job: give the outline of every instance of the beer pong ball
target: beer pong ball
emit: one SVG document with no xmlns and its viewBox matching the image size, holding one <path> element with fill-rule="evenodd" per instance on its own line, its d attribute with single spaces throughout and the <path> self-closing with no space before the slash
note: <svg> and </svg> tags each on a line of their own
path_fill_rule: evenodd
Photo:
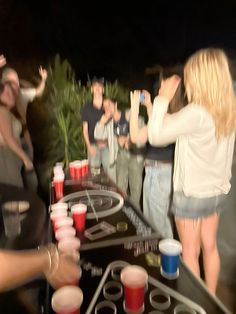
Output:
<svg viewBox="0 0 236 314">
<path fill-rule="evenodd" d="M 65 216 L 65 217 L 63 216 L 55 220 L 55 225 L 56 229 L 61 228 L 61 227 L 72 226 L 73 224 L 73 219 L 71 217 Z"/>
<path fill-rule="evenodd" d="M 53 293 L 51 301 L 51 305 L 54 312 L 58 314 L 79 314 L 80 312 L 80 308 L 83 301 L 83 295 L 82 291 L 79 287 L 73 286 L 65 286 L 58 289 Z"/>
<path fill-rule="evenodd" d="M 55 234 L 55 238 L 59 241 L 64 238 L 73 237 L 75 236 L 76 232 L 75 228 L 71 227 L 67 227 L 69 226 L 65 227 L 61 227 L 57 230 Z"/>
<path fill-rule="evenodd" d="M 68 203 L 64 202 L 58 202 L 56 203 L 51 205 L 50 207 L 51 211 L 67 211 L 68 209 Z"/>
<path fill-rule="evenodd" d="M 79 249 L 80 247 L 80 240 L 76 237 L 71 237 L 69 238 L 65 238 L 61 239 L 58 243 L 58 250 L 61 252 L 72 252 Z"/>
<path fill-rule="evenodd" d="M 146 270 L 144 268 L 137 265 L 129 265 L 125 267 L 124 267 L 120 275 L 121 281 L 124 287 L 125 303 L 125 308 L 128 310 L 134 311 L 138 311 L 143 308 L 144 303 L 144 299 L 145 287 L 147 283 L 148 279 L 148 275 Z"/>
</svg>

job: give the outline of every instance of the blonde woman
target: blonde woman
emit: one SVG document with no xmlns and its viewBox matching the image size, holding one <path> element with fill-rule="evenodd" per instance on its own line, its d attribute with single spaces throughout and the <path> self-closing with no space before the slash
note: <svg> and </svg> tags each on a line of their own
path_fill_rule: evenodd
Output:
<svg viewBox="0 0 236 314">
<path fill-rule="evenodd" d="M 176 141 L 173 183 L 174 187 L 173 204 L 172 211 L 174 215 L 179 237 L 183 246 L 183 260 L 196 275 L 200 275 L 199 266 L 199 254 L 202 249 L 204 272 L 206 284 L 210 291 L 215 295 L 220 267 L 220 261 L 216 238 L 220 211 L 223 202 L 230 189 L 231 170 L 235 138 L 236 118 L 236 104 L 227 57 L 221 49 L 208 48 L 199 51 L 190 57 L 184 68 L 184 82 L 189 104 L 177 113 L 167 114 L 168 106 L 179 84 L 179 79 L 175 76 L 163 81 L 158 95 L 154 101 L 153 109 L 148 126 L 148 137 L 151 144 L 156 146 L 169 144 Z"/>
</svg>

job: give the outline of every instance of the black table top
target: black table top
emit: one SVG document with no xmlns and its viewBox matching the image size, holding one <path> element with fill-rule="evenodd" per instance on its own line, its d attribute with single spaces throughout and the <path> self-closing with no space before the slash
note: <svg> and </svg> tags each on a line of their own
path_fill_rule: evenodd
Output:
<svg viewBox="0 0 236 314">
<path fill-rule="evenodd" d="M 82 289 L 84 297 L 81 309 L 81 314 L 95 314 L 95 306 L 100 302 L 105 300 L 103 289 L 105 284 L 109 281 L 113 281 L 120 282 L 119 277 L 120 270 L 124 267 L 124 263 L 139 265 L 143 267 L 147 270 L 149 277 L 148 289 L 145 295 L 145 314 L 155 310 L 151 305 L 149 299 L 151 290 L 158 289 L 170 296 L 171 303 L 168 309 L 159 313 L 174 313 L 174 307 L 181 303 L 185 304 L 198 314 L 217 314 L 230 313 L 219 300 L 211 295 L 207 290 L 203 282 L 195 277 L 189 270 L 182 261 L 180 262 L 179 276 L 176 280 L 168 280 L 162 277 L 160 273 L 160 269 L 159 265 L 151 265 L 147 256 L 151 253 L 158 257 L 159 253 L 158 247 L 159 239 L 154 236 L 144 240 L 142 237 L 137 237 L 136 241 L 124 241 L 124 243 L 106 247 L 100 247 L 95 249 L 82 251 L 80 263 L 82 270 L 82 277 L 80 280 L 80 288 Z M 125 314 L 123 307 L 123 295 L 119 300 L 113 301 L 117 308 L 117 313 L 121 314 Z M 50 289 L 49 302 L 49 306 L 53 291 L 54 290 Z M 163 302 L 164 293 L 161 300 L 160 298 L 159 302 Z M 48 313 L 52 313 L 50 305 Z M 101 313 L 106 314 L 105 309 Z M 108 291 L 112 294 L 112 290 Z M 117 278 L 114 278 L 114 273 Z"/>
<path fill-rule="evenodd" d="M 142 214 L 142 212 L 135 208 L 133 204 L 122 193 L 107 177 L 107 176 L 103 174 L 95 177 L 87 176 L 78 181 L 70 180 L 66 180 L 64 186 L 64 197 L 58 201 L 63 202 L 67 202 L 70 209 L 73 204 L 81 202 L 86 204 L 88 207 L 85 232 L 77 234 L 81 241 L 81 250 L 86 250 L 96 248 L 102 246 L 106 246 L 119 243 L 123 243 L 124 239 L 134 239 L 138 236 L 148 237 L 154 233 L 154 231 Z M 90 204 L 87 194 L 93 203 L 98 217 L 97 221 Z M 51 192 L 52 204 L 54 200 L 54 189 L 52 183 Z M 118 228 L 119 223 L 127 226 L 124 230 Z M 110 233 L 104 233 L 108 228 L 112 229 Z M 53 239 L 53 231 L 51 229 L 52 235 Z M 91 232 L 91 228 L 96 230 L 92 231 Z"/>
</svg>

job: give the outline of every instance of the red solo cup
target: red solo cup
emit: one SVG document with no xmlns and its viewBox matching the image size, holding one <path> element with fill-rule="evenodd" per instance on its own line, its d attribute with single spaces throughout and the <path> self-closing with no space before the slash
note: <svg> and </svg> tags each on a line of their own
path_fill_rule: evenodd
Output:
<svg viewBox="0 0 236 314">
<path fill-rule="evenodd" d="M 76 171 L 74 162 L 70 162 L 69 164 L 69 168 L 70 176 L 73 180 L 74 179 L 76 175 Z"/>
<path fill-rule="evenodd" d="M 73 237 L 75 236 L 76 232 L 75 228 L 68 226 L 64 227 L 60 227 L 55 233 L 55 238 L 59 241 L 64 238 L 68 238 Z"/>
<path fill-rule="evenodd" d="M 138 313 L 142 313 L 144 309 L 144 300 L 145 288 L 148 280 L 148 276 L 147 272 L 144 268 L 137 265 L 129 265 L 125 267 L 124 267 L 120 275 L 121 281 L 124 287 L 125 305 L 125 309 L 132 312 L 133 311 L 138 314 Z"/>
<path fill-rule="evenodd" d="M 75 178 L 78 179 L 82 176 L 82 168 L 81 161 L 79 160 L 77 160 L 72 163 L 74 163 L 75 171 Z"/>
<path fill-rule="evenodd" d="M 73 223 L 73 219 L 71 217 L 65 216 L 67 217 L 61 217 L 55 220 L 55 227 L 57 231 L 59 228 L 68 227 L 72 227 Z"/>
<path fill-rule="evenodd" d="M 76 251 L 78 251 L 80 247 L 80 240 L 76 237 L 71 237 L 69 238 L 65 238 L 61 239 L 58 243 L 58 249 L 60 253 L 70 253 Z"/>
<path fill-rule="evenodd" d="M 80 203 L 72 206 L 71 207 L 72 216 L 73 218 L 76 230 L 80 231 L 78 232 L 83 232 L 85 228 L 86 220 L 87 206 L 84 204 Z"/>
<path fill-rule="evenodd" d="M 88 172 L 89 166 L 88 159 L 86 159 L 85 162 L 85 167 L 86 165 L 85 170 L 87 174 Z"/>
<path fill-rule="evenodd" d="M 87 160 L 82 160 L 81 165 L 82 163 L 82 176 L 86 175 L 87 173 Z"/>
<path fill-rule="evenodd" d="M 52 212 L 56 211 L 60 212 L 58 211 L 67 211 L 68 209 L 68 203 L 64 202 L 57 202 L 57 203 L 50 205 L 49 208 Z"/>
<path fill-rule="evenodd" d="M 56 174 L 53 179 L 55 191 L 56 197 L 57 200 L 63 197 L 63 193 L 64 179 L 65 178 L 64 173 L 60 173 L 62 174 Z"/>
<path fill-rule="evenodd" d="M 59 218 L 66 217 L 67 215 L 67 211 L 53 211 L 52 213 L 51 211 L 50 218 L 53 225 L 54 230 L 56 229 L 55 226 L 56 220 L 61 219 Z"/>
<path fill-rule="evenodd" d="M 53 311 L 57 314 L 80 314 L 80 308 L 83 301 L 83 295 L 82 291 L 79 287 L 73 286 L 65 286 L 58 289 L 53 293 L 52 297 L 51 304 Z"/>
</svg>

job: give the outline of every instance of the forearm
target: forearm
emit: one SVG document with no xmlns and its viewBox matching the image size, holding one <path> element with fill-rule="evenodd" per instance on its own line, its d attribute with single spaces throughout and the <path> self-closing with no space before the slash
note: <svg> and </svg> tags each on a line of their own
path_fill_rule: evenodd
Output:
<svg viewBox="0 0 236 314">
<path fill-rule="evenodd" d="M 160 144 L 161 138 L 161 134 L 163 123 L 163 121 L 168 109 L 168 100 L 163 97 L 159 96 L 155 98 L 151 116 L 149 117 L 148 126 L 148 139 L 151 145 L 156 145 Z"/>
<path fill-rule="evenodd" d="M 83 132 L 83 135 L 86 146 L 88 150 L 89 150 L 89 149 L 91 146 L 90 139 L 89 141 L 89 136 L 87 132 Z"/>
<path fill-rule="evenodd" d="M 152 113 L 152 103 L 150 103 L 152 102 L 148 103 L 146 107 L 147 111 L 148 118 L 150 118 Z"/>
<path fill-rule="evenodd" d="M 130 134 L 131 142 L 135 143 L 136 144 L 144 144 L 146 143 L 148 138 L 147 133 L 147 127 L 145 126 L 141 128 L 139 128 L 139 121 L 138 112 L 135 110 L 131 109 L 130 116 Z"/>
<path fill-rule="evenodd" d="M 44 273 L 48 269 L 49 265 L 49 259 L 48 254 L 46 249 L 41 249 L 39 250 L 34 250 L 27 252 L 18 252 L 4 251 L 0 252 L 0 266 L 1 270 L 0 283 L 0 291 L 3 291 L 7 289 L 13 288 L 29 280 L 36 275 Z"/>
<path fill-rule="evenodd" d="M 45 88 L 46 81 L 45 79 L 41 79 L 41 82 L 39 84 L 36 88 L 36 97 L 40 97 L 43 93 Z"/>
<path fill-rule="evenodd" d="M 27 158 L 28 160 L 28 157 L 24 151 L 19 143 L 12 137 L 8 138 L 5 139 L 6 143 L 11 150 L 21 159 L 23 163 L 24 163 Z"/>
<path fill-rule="evenodd" d="M 33 147 L 30 134 L 27 128 L 24 133 L 24 140 L 27 145 L 30 149 L 31 150 L 33 150 Z"/>
</svg>

